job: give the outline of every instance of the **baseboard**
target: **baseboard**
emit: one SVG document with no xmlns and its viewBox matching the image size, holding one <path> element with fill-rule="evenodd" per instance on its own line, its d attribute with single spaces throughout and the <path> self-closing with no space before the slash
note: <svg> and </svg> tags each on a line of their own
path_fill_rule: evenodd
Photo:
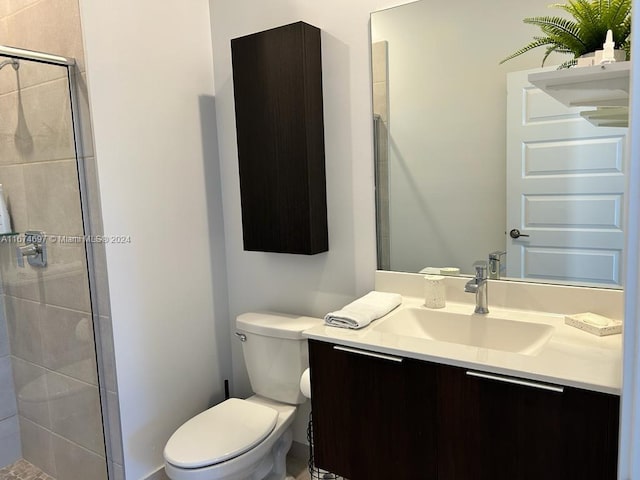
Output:
<svg viewBox="0 0 640 480">
<path fill-rule="evenodd" d="M 147 477 L 146 478 L 145 480 L 170 480 L 168 476 L 166 475 L 164 467 L 160 467 L 159 469 Z"/>
<path fill-rule="evenodd" d="M 295 441 L 293 441 L 290 449 L 288 453 L 288 456 L 299 459 L 307 461 L 309 458 L 309 445 L 305 444 Z"/>
</svg>

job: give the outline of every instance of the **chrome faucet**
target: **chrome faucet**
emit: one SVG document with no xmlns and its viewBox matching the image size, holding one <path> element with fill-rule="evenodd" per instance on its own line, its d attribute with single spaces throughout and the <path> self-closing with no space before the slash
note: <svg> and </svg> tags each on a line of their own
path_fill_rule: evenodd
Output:
<svg viewBox="0 0 640 480">
<path fill-rule="evenodd" d="M 484 261 L 478 261 L 473 264 L 475 271 L 475 278 L 467 282 L 465 286 L 465 292 L 470 293 L 475 293 L 476 297 L 476 306 L 474 312 L 480 314 L 485 314 L 489 313 L 488 306 L 488 293 L 487 289 L 488 285 L 487 280 L 487 263 Z"/>
<path fill-rule="evenodd" d="M 495 251 L 490 253 L 489 252 L 488 273 L 488 277 L 491 279 L 500 279 L 503 268 L 501 261 L 501 257 L 507 253 L 506 251 Z"/>
</svg>

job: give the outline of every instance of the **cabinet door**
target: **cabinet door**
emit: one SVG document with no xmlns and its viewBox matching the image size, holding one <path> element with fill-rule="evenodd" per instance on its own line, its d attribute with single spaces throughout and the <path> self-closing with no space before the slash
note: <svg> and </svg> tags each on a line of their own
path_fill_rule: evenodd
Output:
<svg viewBox="0 0 640 480">
<path fill-rule="evenodd" d="M 565 388 L 563 399 L 563 430 L 565 434 L 564 452 L 567 478 L 602 480 L 615 480 L 617 476 L 618 444 L 619 436 L 619 396 L 611 395 L 571 388 Z"/>
<path fill-rule="evenodd" d="M 562 393 L 469 376 L 465 369 L 442 366 L 438 368 L 438 478 L 442 480 L 464 479 L 491 480 L 523 480 L 558 479 L 603 480 L 616 479 L 617 436 L 617 397 L 565 387 Z"/>
<path fill-rule="evenodd" d="M 422 479 L 427 480 L 436 478 L 435 416 L 436 412 L 435 365 L 402 358 L 401 362 L 333 349 L 333 345 L 309 340 L 312 387 L 312 412 L 314 428 L 314 455 L 316 466 L 354 480 Z"/>
</svg>

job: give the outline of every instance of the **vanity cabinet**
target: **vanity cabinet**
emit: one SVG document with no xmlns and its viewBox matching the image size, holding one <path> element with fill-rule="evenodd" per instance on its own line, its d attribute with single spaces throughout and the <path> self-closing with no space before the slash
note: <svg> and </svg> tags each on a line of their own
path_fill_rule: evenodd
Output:
<svg viewBox="0 0 640 480">
<path fill-rule="evenodd" d="M 310 355 L 315 465 L 352 480 L 396 479 L 400 480 L 436 478 L 436 431 L 433 427 L 436 422 L 436 367 L 432 364 L 392 357 L 350 352 L 336 349 L 329 343 L 309 341 Z"/>
<path fill-rule="evenodd" d="M 312 383 L 312 405 L 314 428 L 314 453 L 316 466 L 353 480 L 399 479 L 490 480 L 556 480 L 604 480 L 616 478 L 619 400 L 616 396 L 567 387 L 559 387 L 497 375 L 493 375 L 462 368 L 409 359 L 369 357 L 372 352 L 345 351 L 329 343 L 309 340 Z"/>
<path fill-rule="evenodd" d="M 485 378 L 468 375 L 484 373 L 440 364 L 437 368 L 438 414 L 438 479 L 515 479 L 530 480 L 573 479 L 614 480 L 616 476 L 618 420 L 618 397 L 569 387 L 559 387 L 563 391 L 553 391 L 540 388 L 548 385 L 525 381 L 528 385 L 506 383 L 504 379 L 519 381 L 510 377 Z"/>
</svg>

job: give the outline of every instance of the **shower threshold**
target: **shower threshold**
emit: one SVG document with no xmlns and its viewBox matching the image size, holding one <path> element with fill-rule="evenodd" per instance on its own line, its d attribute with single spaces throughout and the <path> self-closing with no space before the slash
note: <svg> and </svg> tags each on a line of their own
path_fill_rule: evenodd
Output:
<svg viewBox="0 0 640 480">
<path fill-rule="evenodd" d="M 11 464 L 0 469 L 0 480 L 56 480 L 55 478 L 45 473 L 41 470 L 24 459 L 21 459 Z"/>
</svg>

